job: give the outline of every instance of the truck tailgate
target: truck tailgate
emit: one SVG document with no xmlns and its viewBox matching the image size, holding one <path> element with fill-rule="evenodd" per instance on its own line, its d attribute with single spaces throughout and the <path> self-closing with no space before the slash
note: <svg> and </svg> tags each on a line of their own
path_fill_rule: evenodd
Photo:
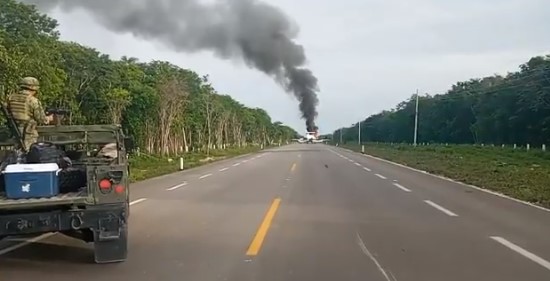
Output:
<svg viewBox="0 0 550 281">
<path fill-rule="evenodd" d="M 16 199 L 9 199 L 2 193 L 0 193 L 0 213 L 4 209 L 8 209 L 12 210 L 17 209 L 23 209 L 31 207 L 61 205 L 82 204 L 86 203 L 87 199 L 87 193 L 85 190 L 80 192 L 75 192 L 60 194 L 54 197 L 42 198 Z"/>
</svg>

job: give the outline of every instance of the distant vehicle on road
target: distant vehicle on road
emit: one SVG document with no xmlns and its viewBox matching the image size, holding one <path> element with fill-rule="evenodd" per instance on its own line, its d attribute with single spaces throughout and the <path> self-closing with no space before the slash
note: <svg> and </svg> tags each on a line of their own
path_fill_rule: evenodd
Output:
<svg viewBox="0 0 550 281">
<path fill-rule="evenodd" d="M 293 139 L 293 141 L 296 141 L 303 144 L 304 143 L 310 144 L 315 143 L 322 143 L 330 141 L 327 139 L 319 139 L 319 133 L 318 131 L 314 132 L 311 132 L 307 131 L 305 137 L 303 137 L 299 139 Z"/>
</svg>

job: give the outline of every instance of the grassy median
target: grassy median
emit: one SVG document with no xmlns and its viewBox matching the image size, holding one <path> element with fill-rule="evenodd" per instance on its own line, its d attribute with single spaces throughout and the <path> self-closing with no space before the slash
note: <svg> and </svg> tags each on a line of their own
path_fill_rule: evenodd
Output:
<svg viewBox="0 0 550 281">
<path fill-rule="evenodd" d="M 365 144 L 365 153 L 432 173 L 448 177 L 459 181 L 495 191 L 523 200 L 550 208 L 550 153 L 539 150 L 531 150 L 484 146 L 462 145 L 433 145 L 416 147 L 405 144 Z M 359 145 L 347 145 L 343 147 L 358 151 L 362 150 Z"/>
<path fill-rule="evenodd" d="M 230 148 L 223 150 L 211 150 L 209 156 L 204 153 L 187 153 L 180 156 L 162 157 L 142 154 L 139 156 L 134 155 L 130 156 L 130 178 L 132 182 L 134 182 L 175 172 L 179 170 L 180 164 L 179 158 L 183 156 L 184 162 L 184 169 L 187 169 L 203 165 L 209 163 L 237 156 L 249 153 L 257 152 L 262 149 L 258 146 L 247 146 L 249 147 L 237 148 Z"/>
</svg>

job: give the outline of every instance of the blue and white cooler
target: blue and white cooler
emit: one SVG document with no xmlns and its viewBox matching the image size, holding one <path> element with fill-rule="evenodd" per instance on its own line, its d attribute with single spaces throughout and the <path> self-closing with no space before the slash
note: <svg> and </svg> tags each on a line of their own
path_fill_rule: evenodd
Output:
<svg viewBox="0 0 550 281">
<path fill-rule="evenodd" d="M 36 164 L 16 164 L 8 165 L 3 172 L 4 174 L 6 197 L 10 199 L 36 198 L 51 197 L 55 196 L 59 194 L 58 175 L 60 170 L 58 165 L 55 163 L 38 163 Z"/>
</svg>

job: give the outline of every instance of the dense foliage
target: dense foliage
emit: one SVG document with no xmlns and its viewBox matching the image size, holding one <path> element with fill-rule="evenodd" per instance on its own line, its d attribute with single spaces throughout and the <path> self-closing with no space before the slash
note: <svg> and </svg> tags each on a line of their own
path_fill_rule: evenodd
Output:
<svg viewBox="0 0 550 281">
<path fill-rule="evenodd" d="M 136 59 L 124 57 L 116 61 L 94 49 L 72 42 L 60 41 L 56 20 L 38 12 L 34 7 L 11 0 L 0 0 L 0 89 L 6 94 L 16 90 L 19 79 L 26 76 L 36 76 L 41 82 L 40 98 L 47 107 L 59 107 L 72 110 L 68 121 L 74 124 L 121 123 L 140 147 L 151 153 L 171 154 L 186 151 L 209 150 L 213 148 L 240 147 L 249 144 L 272 144 L 286 141 L 298 135 L 293 129 L 278 122 L 273 122 L 268 114 L 262 109 L 246 107 L 229 96 L 217 93 L 208 80 L 208 76 L 202 76 L 190 70 L 181 68 L 164 61 L 140 62 Z"/>
<path fill-rule="evenodd" d="M 529 144 L 539 146 L 544 143 L 550 144 L 550 55 L 545 57 L 534 57 L 520 67 L 520 71 L 501 76 L 494 76 L 457 83 L 445 94 L 419 96 L 418 142 L 455 143 Z M 414 133 L 415 105 L 416 98 L 413 96 L 408 100 L 401 103 L 394 109 L 385 111 L 367 118 L 361 122 L 361 137 L 362 141 L 397 142 L 412 142 Z M 358 124 L 342 129 L 342 141 L 358 141 Z M 333 132 L 335 140 L 340 140 L 340 130 Z"/>
</svg>

